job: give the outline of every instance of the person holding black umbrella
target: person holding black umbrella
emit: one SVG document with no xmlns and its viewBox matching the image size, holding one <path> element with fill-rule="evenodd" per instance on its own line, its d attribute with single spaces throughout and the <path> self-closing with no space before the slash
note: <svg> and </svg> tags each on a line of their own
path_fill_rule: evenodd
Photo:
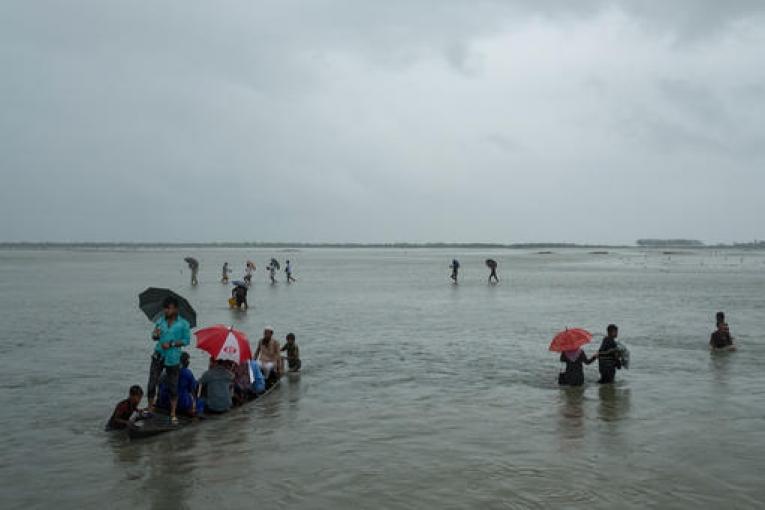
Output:
<svg viewBox="0 0 765 510">
<path fill-rule="evenodd" d="M 193 257 L 187 257 L 183 259 L 187 264 L 191 272 L 191 285 L 194 286 L 198 285 L 198 281 L 197 276 L 199 268 L 199 264 L 198 260 Z"/>
<path fill-rule="evenodd" d="M 176 411 L 178 400 L 178 394 L 177 390 L 180 371 L 181 348 L 190 343 L 190 325 L 188 321 L 179 315 L 179 301 L 174 295 L 168 295 L 162 302 L 163 310 L 156 322 L 151 338 L 156 342 L 155 348 L 151 359 L 148 387 L 148 398 L 149 408 L 153 410 L 158 384 L 163 370 L 167 377 L 166 381 L 170 396 L 170 424 L 177 424 Z"/>
<path fill-rule="evenodd" d="M 496 272 L 497 268 L 497 262 L 493 259 L 487 259 L 485 262 L 487 266 L 490 270 L 490 274 L 488 278 L 488 283 L 491 284 L 493 279 L 495 281 L 492 283 L 499 283 L 499 279 Z"/>
</svg>

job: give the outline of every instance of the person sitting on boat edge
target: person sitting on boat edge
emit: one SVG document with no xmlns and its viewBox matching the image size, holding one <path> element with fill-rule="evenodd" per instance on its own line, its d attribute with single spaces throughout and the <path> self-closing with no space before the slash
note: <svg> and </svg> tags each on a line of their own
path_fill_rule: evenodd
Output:
<svg viewBox="0 0 765 510">
<path fill-rule="evenodd" d="M 709 345 L 710 345 L 710 349 L 729 349 L 733 347 L 733 340 L 727 323 L 723 322 L 717 323 L 717 330 L 711 334 Z"/>
<path fill-rule="evenodd" d="M 296 372 L 300 370 L 302 364 L 299 355 L 299 348 L 295 341 L 295 336 L 293 333 L 289 333 L 286 337 L 286 344 L 281 349 L 281 351 L 286 351 L 287 355 L 288 368 L 290 372 Z"/>
<path fill-rule="evenodd" d="M 180 370 L 180 362 L 181 348 L 190 343 L 190 326 L 187 320 L 179 315 L 179 302 L 174 296 L 168 296 L 163 303 L 163 312 L 155 324 L 155 328 L 151 337 L 156 343 L 151 361 L 148 385 L 148 402 L 150 411 L 154 407 L 157 388 L 162 371 L 166 372 L 168 387 L 170 394 L 170 424 L 176 424 L 177 389 Z"/>
<path fill-rule="evenodd" d="M 135 421 L 140 410 L 138 407 L 143 397 L 143 389 L 138 385 L 132 385 L 129 390 L 129 394 L 128 398 L 121 401 L 117 404 L 105 428 L 107 431 L 112 430 L 117 430 L 126 428 L 132 421 Z"/>
<path fill-rule="evenodd" d="M 560 358 L 561 363 L 565 364 L 565 370 L 560 372 L 558 381 L 559 385 L 580 386 L 584 384 L 583 364 L 589 365 L 597 359 L 597 354 L 589 358 L 581 348 L 562 352 Z"/>
<path fill-rule="evenodd" d="M 280 351 L 280 347 L 278 341 L 273 339 L 274 327 L 268 326 L 264 329 L 263 337 L 258 343 L 256 350 L 253 357 L 258 363 L 267 382 L 273 374 L 278 378 L 283 371 L 282 361 Z"/>
<path fill-rule="evenodd" d="M 211 366 L 202 376 L 198 381 L 196 407 L 196 414 L 211 413 L 217 414 L 224 413 L 230 409 L 232 405 L 233 387 L 234 376 L 232 372 L 226 368 L 226 362 L 222 360 L 211 360 Z M 202 398 L 203 392 L 205 396 Z"/>
<path fill-rule="evenodd" d="M 192 372 L 189 368 L 190 360 L 190 354 L 184 351 L 181 355 L 181 366 L 179 374 L 177 391 L 178 401 L 176 411 L 193 417 L 195 405 L 194 401 L 197 387 L 197 382 Z M 167 378 L 164 374 L 160 379 L 159 390 L 159 397 L 157 403 L 157 407 L 164 409 L 169 409 L 170 405 L 170 392 L 167 383 Z"/>
<path fill-rule="evenodd" d="M 618 346 L 616 340 L 618 336 L 618 327 L 611 323 L 607 328 L 607 335 L 603 340 L 597 354 L 599 365 L 600 379 L 598 382 L 602 384 L 614 383 L 616 370 L 622 367 L 619 357 Z"/>
</svg>

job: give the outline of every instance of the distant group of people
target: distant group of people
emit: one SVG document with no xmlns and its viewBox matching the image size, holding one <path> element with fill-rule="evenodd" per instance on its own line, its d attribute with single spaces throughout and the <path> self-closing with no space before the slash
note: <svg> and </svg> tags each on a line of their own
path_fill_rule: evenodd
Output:
<svg viewBox="0 0 765 510">
<path fill-rule="evenodd" d="M 244 274 L 242 280 L 247 286 L 251 286 L 253 274 L 256 270 L 256 263 L 248 259 L 245 264 Z M 271 258 L 266 268 L 268 272 L 269 279 L 272 284 L 277 283 L 276 276 L 276 272 L 281 269 L 281 265 L 275 258 Z M 286 260 L 284 270 L 287 283 L 293 283 L 297 281 L 293 276 L 293 266 L 290 260 Z M 232 272 L 228 262 L 223 263 L 221 275 L 221 283 L 229 283 L 229 276 Z"/>
<path fill-rule="evenodd" d="M 178 415 L 197 416 L 207 413 L 222 413 L 263 393 L 285 373 L 284 359 L 286 358 L 288 371 L 299 371 L 302 364 L 295 334 L 288 333 L 283 347 L 273 336 L 274 328 L 266 327 L 249 362 L 237 364 L 231 361 L 210 359 L 208 370 L 197 380 L 189 367 L 191 355 L 181 350 L 190 343 L 190 328 L 188 322 L 178 314 L 178 300 L 170 295 L 163 303 L 163 312 L 156 322 L 151 337 L 155 344 L 150 363 L 147 393 L 148 406 L 145 411 L 138 408 L 145 392 L 138 384 L 130 387 L 128 397 L 117 404 L 107 424 L 108 429 L 124 428 L 143 414 L 153 412 L 158 408 L 168 411 L 170 424 L 178 424 Z"/>
<path fill-rule="evenodd" d="M 198 276 L 200 265 L 198 260 L 192 257 L 186 257 L 184 260 L 187 264 L 191 274 L 191 285 L 194 286 L 198 285 Z M 253 274 L 256 270 L 256 265 L 252 260 L 247 260 L 245 264 L 244 273 L 242 280 L 247 286 L 251 286 Z M 266 268 L 268 272 L 269 279 L 272 284 L 277 284 L 276 274 L 281 268 L 280 263 L 273 257 Z M 297 281 L 293 274 L 294 268 L 290 260 L 286 260 L 284 270 L 287 283 L 293 283 Z M 233 271 L 228 262 L 224 262 L 221 271 L 221 283 L 229 283 L 230 276 Z"/>
<path fill-rule="evenodd" d="M 490 271 L 488 279 L 488 282 L 490 285 L 499 283 L 499 278 L 497 274 L 497 270 L 498 264 L 494 259 L 486 259 L 485 263 Z M 455 258 L 452 261 L 449 267 L 451 269 L 451 273 L 450 278 L 454 284 L 458 284 L 459 275 L 459 271 L 461 266 L 459 261 Z"/>
</svg>

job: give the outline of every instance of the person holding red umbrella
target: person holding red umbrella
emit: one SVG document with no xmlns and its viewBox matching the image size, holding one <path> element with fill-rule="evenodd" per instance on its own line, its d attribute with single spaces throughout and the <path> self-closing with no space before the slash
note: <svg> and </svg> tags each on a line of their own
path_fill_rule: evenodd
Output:
<svg viewBox="0 0 765 510">
<path fill-rule="evenodd" d="M 585 330 L 581 329 L 569 329 L 557 334 L 550 345 L 549 350 L 555 352 L 560 352 L 560 362 L 565 365 L 565 369 L 561 370 L 558 380 L 560 385 L 577 386 L 581 386 L 584 382 L 583 367 L 584 363 L 588 365 L 595 361 L 597 354 L 589 359 L 582 349 L 582 346 L 590 342 L 592 338 L 592 334 Z"/>
<path fill-rule="evenodd" d="M 235 376 L 237 369 L 230 368 L 241 365 L 246 366 L 251 357 L 251 348 L 246 335 L 242 332 L 224 325 L 216 325 L 198 330 L 194 333 L 197 338 L 197 348 L 209 352 L 212 362 L 210 368 L 200 379 L 197 397 L 200 398 L 202 388 L 207 390 L 207 398 L 202 402 L 204 411 L 216 413 L 222 413 L 230 410 L 236 380 Z"/>
</svg>

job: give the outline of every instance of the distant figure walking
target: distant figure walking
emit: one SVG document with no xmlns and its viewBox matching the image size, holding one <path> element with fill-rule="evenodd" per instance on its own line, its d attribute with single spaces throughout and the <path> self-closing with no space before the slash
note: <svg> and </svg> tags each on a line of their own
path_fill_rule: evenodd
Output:
<svg viewBox="0 0 765 510">
<path fill-rule="evenodd" d="M 276 271 L 280 269 L 280 265 L 276 259 L 272 258 L 268 267 L 270 281 L 272 285 L 277 283 L 275 275 L 276 275 Z"/>
<path fill-rule="evenodd" d="M 229 263 L 225 261 L 222 267 L 222 275 L 221 282 L 225 284 L 228 283 L 229 279 L 229 274 L 231 273 L 231 269 L 229 267 Z"/>
<path fill-rule="evenodd" d="M 243 279 L 247 286 L 251 286 L 252 275 L 256 268 L 255 263 L 249 260 L 245 264 L 245 275 Z"/>
<path fill-rule="evenodd" d="M 199 264 L 198 260 L 192 257 L 186 257 L 184 260 L 187 264 L 191 272 L 191 285 L 194 286 L 198 285 L 198 281 L 197 276 L 199 268 Z"/>
<path fill-rule="evenodd" d="M 292 264 L 291 266 L 290 260 L 286 260 L 285 267 L 285 271 L 287 278 L 287 283 L 291 283 L 296 281 L 294 277 L 293 279 L 292 272 Z"/>
<path fill-rule="evenodd" d="M 493 279 L 495 284 L 499 282 L 499 279 L 496 272 L 497 268 L 497 262 L 492 259 L 487 259 L 485 262 L 487 266 L 490 270 L 490 274 L 488 278 L 488 283 L 491 284 Z"/>
<path fill-rule="evenodd" d="M 450 278 L 452 279 L 454 284 L 458 284 L 458 274 L 460 266 L 460 264 L 458 260 L 457 259 L 453 259 L 451 264 L 450 267 L 452 271 Z"/>
</svg>

